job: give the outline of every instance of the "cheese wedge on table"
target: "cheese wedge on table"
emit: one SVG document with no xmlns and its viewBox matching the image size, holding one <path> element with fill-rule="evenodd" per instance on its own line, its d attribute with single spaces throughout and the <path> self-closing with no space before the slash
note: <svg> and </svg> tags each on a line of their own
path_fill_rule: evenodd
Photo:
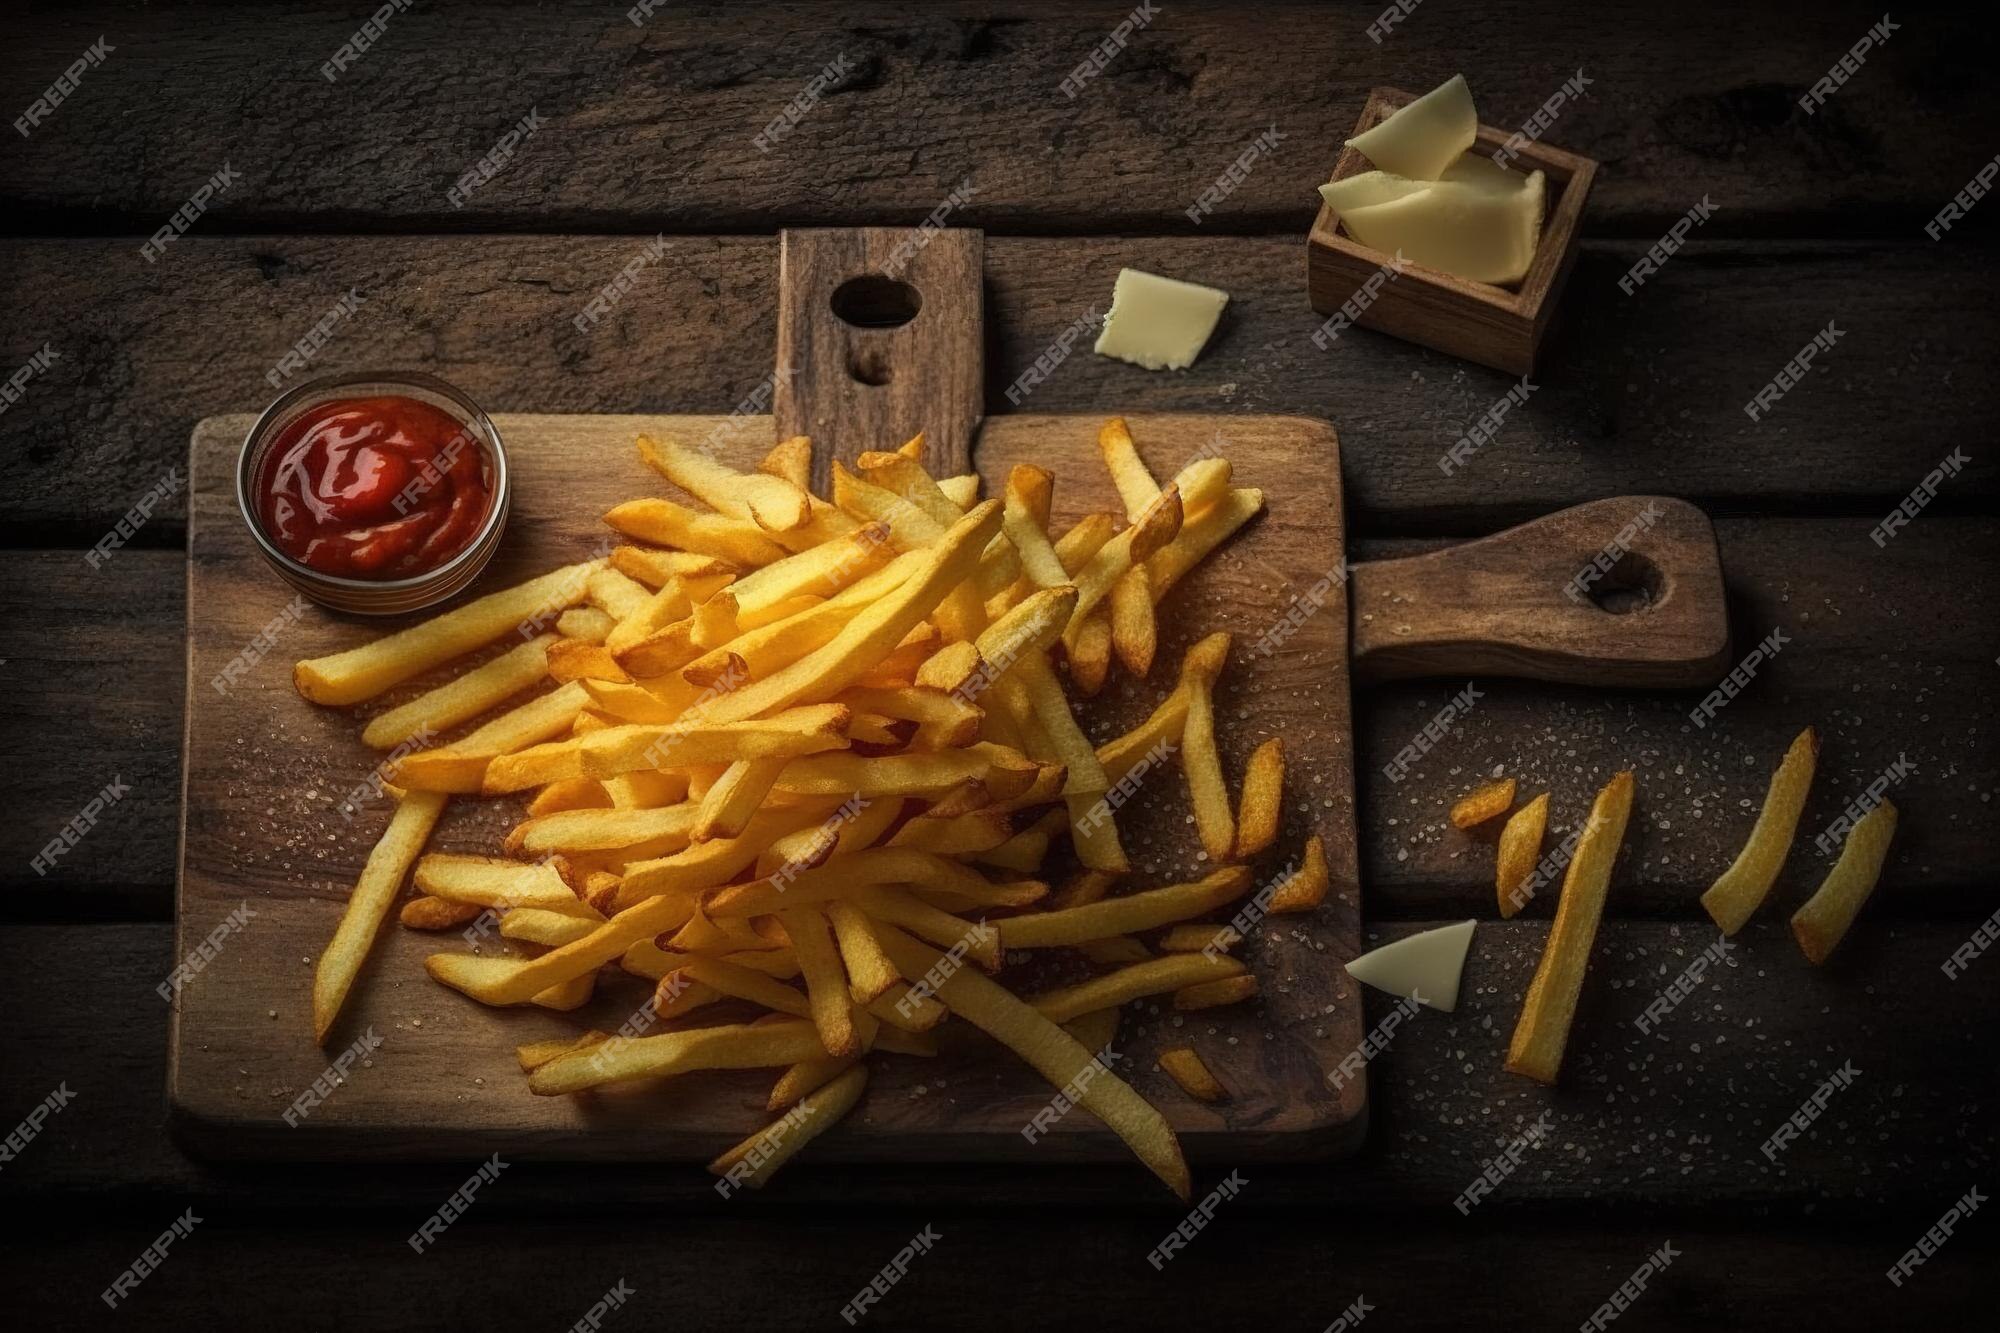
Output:
<svg viewBox="0 0 2000 1333">
<path fill-rule="evenodd" d="M 1197 357 L 1210 337 L 1229 298 L 1227 292 L 1128 268 L 1122 269 L 1115 283 L 1112 307 L 1093 350 L 1098 354 L 1124 360 L 1151 370 L 1188 368 Z"/>
<path fill-rule="evenodd" d="M 1388 252 L 1400 251 L 1407 260 L 1476 281 L 1502 285 L 1519 282 L 1526 274 L 1535 253 L 1545 211 L 1545 177 L 1537 170 L 1524 178 L 1518 189 L 1506 190 L 1460 180 L 1434 182 L 1425 189 L 1377 204 L 1353 208 L 1341 214 L 1341 226 L 1360 243 Z"/>
<path fill-rule="evenodd" d="M 1399 997 L 1413 997 L 1432 1008 L 1451 1013 L 1455 1008 L 1462 972 L 1476 922 L 1471 920 L 1427 931 L 1391 943 L 1351 960 L 1345 970 L 1358 981 Z"/>
<path fill-rule="evenodd" d="M 1364 154 L 1382 171 L 1420 180 L 1435 180 L 1474 143 L 1477 133 L 1477 116 L 1465 76 L 1459 74 L 1436 89 L 1404 107 L 1368 131 L 1346 142 Z"/>
</svg>

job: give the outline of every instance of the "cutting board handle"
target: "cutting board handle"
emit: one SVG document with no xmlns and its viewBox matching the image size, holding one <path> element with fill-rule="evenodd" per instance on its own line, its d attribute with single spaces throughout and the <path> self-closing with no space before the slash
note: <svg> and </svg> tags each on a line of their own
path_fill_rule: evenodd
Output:
<svg viewBox="0 0 2000 1333">
<path fill-rule="evenodd" d="M 833 460 L 850 463 L 863 451 L 895 449 L 921 430 L 926 435 L 925 465 L 939 478 L 969 472 L 972 442 L 983 413 L 983 232 L 970 229 L 846 228 L 781 230 L 776 378 L 773 408 L 779 440 L 802 434 L 813 438 L 815 490 L 826 495 Z"/>
<path fill-rule="evenodd" d="M 1350 575 L 1355 674 L 1362 681 L 1448 675 L 1514 676 L 1600 686 L 1671 688 L 1712 684 L 1728 666 L 1730 650 L 1724 586 L 1714 529 L 1704 512 L 1681 499 L 1631 496 L 1581 504 L 1479 540 L 1417 556 L 1357 564 Z"/>
</svg>

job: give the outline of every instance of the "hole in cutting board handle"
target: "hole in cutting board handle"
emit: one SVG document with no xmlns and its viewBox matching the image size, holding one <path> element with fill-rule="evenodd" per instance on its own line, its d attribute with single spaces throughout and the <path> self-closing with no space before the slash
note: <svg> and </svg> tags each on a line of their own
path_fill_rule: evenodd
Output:
<svg viewBox="0 0 2000 1333">
<path fill-rule="evenodd" d="M 877 330 L 901 327 L 915 318 L 922 308 L 922 298 L 917 289 L 909 284 L 877 273 L 848 279 L 834 290 L 829 300 L 831 311 L 844 323 L 859 330 Z"/>
<path fill-rule="evenodd" d="M 1600 610 L 1613 615 L 1626 615 L 1649 609 L 1661 600 L 1665 591 L 1664 575 L 1658 566 L 1641 554 L 1628 550 L 1620 555 L 1616 563 L 1588 589 L 1588 600 Z"/>
</svg>

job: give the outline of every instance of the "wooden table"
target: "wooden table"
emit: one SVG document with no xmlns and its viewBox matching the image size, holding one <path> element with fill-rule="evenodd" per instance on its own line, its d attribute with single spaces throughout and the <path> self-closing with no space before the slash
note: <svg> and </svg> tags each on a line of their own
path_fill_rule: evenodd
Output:
<svg viewBox="0 0 2000 1333">
<path fill-rule="evenodd" d="M 367 51 L 332 82 L 320 74 L 368 8 L 79 5 L 14 24 L 0 102 L 23 109 L 102 35 L 110 48 L 31 134 L 3 147 L 0 375 L 54 350 L 0 421 L 0 865 L 9 927 L 0 936 L 0 1129 L 64 1087 L 74 1098 L 0 1166 L 23 1326 L 74 1327 L 106 1316 L 97 1294 L 179 1215 L 202 1220 L 124 1304 L 142 1326 L 568 1327 L 621 1278 L 634 1294 L 606 1327 L 841 1327 L 839 1309 L 927 1223 L 940 1240 L 865 1318 L 876 1328 L 1324 1328 L 1361 1299 L 1384 1328 L 1576 1327 L 1664 1244 L 1677 1255 L 1621 1316 L 1621 1327 L 1960 1325 L 1997 1234 L 1983 1209 L 1898 1286 L 1884 1272 L 1969 1190 L 1995 1187 L 1999 957 L 1941 969 L 1995 909 L 2000 535 L 1991 447 L 2000 314 L 1990 203 L 1933 240 L 1924 227 L 2000 145 L 1975 11 L 1908 16 L 1810 116 L 1796 102 L 1881 16 L 1844 2 L 1799 17 L 1739 4 L 1421 5 L 1373 42 L 1380 6 L 1163 6 L 1072 99 L 1058 86 L 1131 9 L 1125 5 L 665 7 L 514 5 L 392 10 Z M 1355 700 L 1365 910 L 1382 940 L 1470 914 L 1483 919 L 1460 1010 L 1408 1023 L 1373 1066 L 1370 1145 L 1338 1167 L 1258 1172 L 1162 1272 L 1145 1257 L 1180 1219 L 1139 1173 L 794 1167 L 766 1196 L 719 1201 L 698 1171 L 510 1166 L 421 1260 L 403 1242 L 476 1165 L 220 1168 L 177 1149 L 161 1116 L 184 684 L 184 451 L 194 419 L 263 405 L 273 363 L 350 291 L 362 300 L 311 362 L 315 373 L 384 363 L 433 370 L 504 411 L 694 411 L 751 398 L 772 366 L 777 226 L 918 223 L 964 180 L 974 193 L 955 219 L 988 230 L 989 403 L 1130 264 L 1228 288 L 1230 314 L 1198 366 L 1171 376 L 1074 355 L 1034 393 L 1033 408 L 1309 413 L 1339 426 L 1357 557 L 1416 551 L 1603 494 L 1677 493 L 1716 516 L 1741 648 L 1782 630 L 1786 645 L 1707 727 L 1689 723 L 1697 698 L 1499 682 L 1402 783 L 1381 769 L 1463 682 L 1367 688 Z M 1547 133 L 1603 163 L 1563 315 L 1530 399 L 1468 469 L 1445 476 L 1434 461 L 1511 381 L 1363 330 L 1316 350 L 1302 273 L 1313 196 L 1370 86 L 1428 87 L 1463 69 L 1489 122 L 1522 123 L 1580 66 L 1592 83 Z M 1447 800 L 1496 765 L 1552 792 L 1563 823 L 1615 767 L 1635 767 L 1641 796 L 1560 1089 L 1547 1092 L 1498 1071 L 1548 911 L 1494 921 L 1488 848 L 1445 827 Z M 1808 833 L 1901 757 L 1903 828 L 1882 888 L 1833 965 L 1807 968 L 1782 923 L 1822 860 L 1803 837 L 1782 888 L 1727 965 L 1648 1036 L 1633 1021 L 1715 934 L 1694 900 L 1738 846 L 1784 742 L 1810 722 L 1825 741 Z M 1775 1162 L 1759 1146 L 1844 1061 L 1861 1074 Z M 1452 1200 L 1542 1112 L 1551 1132 L 1469 1216 Z M 1831 320 L 1840 339 L 1762 421 L 1742 406 Z M 581 334 L 573 316 L 657 235 L 664 252 L 602 325 Z M 238 177 L 155 263 L 139 249 L 225 163 Z M 1700 200 L 1715 213 L 1631 296 L 1617 280 Z M 31 859 L 113 780 L 130 788 L 45 876 Z M 1869 534 L 1956 447 L 1971 460 L 1886 543 Z M 1284 137 L 1198 225 L 1185 210 L 1271 125 Z M 527 116 L 540 126 L 457 208 L 446 191 Z M 175 493 L 95 565 L 84 554 L 162 480 Z M 831 63 L 834 76 L 788 134 L 752 142 Z"/>
</svg>

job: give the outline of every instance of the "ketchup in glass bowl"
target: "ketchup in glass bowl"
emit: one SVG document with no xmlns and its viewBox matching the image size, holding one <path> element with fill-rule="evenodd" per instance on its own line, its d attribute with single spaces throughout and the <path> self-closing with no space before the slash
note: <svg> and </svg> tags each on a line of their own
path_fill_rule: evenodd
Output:
<svg viewBox="0 0 2000 1333">
<path fill-rule="evenodd" d="M 254 537 L 273 568 L 299 591 L 336 609 L 377 614 L 401 613 L 439 602 L 467 586 L 489 559 L 504 527 L 509 492 L 505 454 L 492 421 L 470 399 L 443 381 L 420 374 L 373 373 L 314 381 L 289 391 L 268 408 L 246 439 L 238 470 L 238 502 Z"/>
</svg>

